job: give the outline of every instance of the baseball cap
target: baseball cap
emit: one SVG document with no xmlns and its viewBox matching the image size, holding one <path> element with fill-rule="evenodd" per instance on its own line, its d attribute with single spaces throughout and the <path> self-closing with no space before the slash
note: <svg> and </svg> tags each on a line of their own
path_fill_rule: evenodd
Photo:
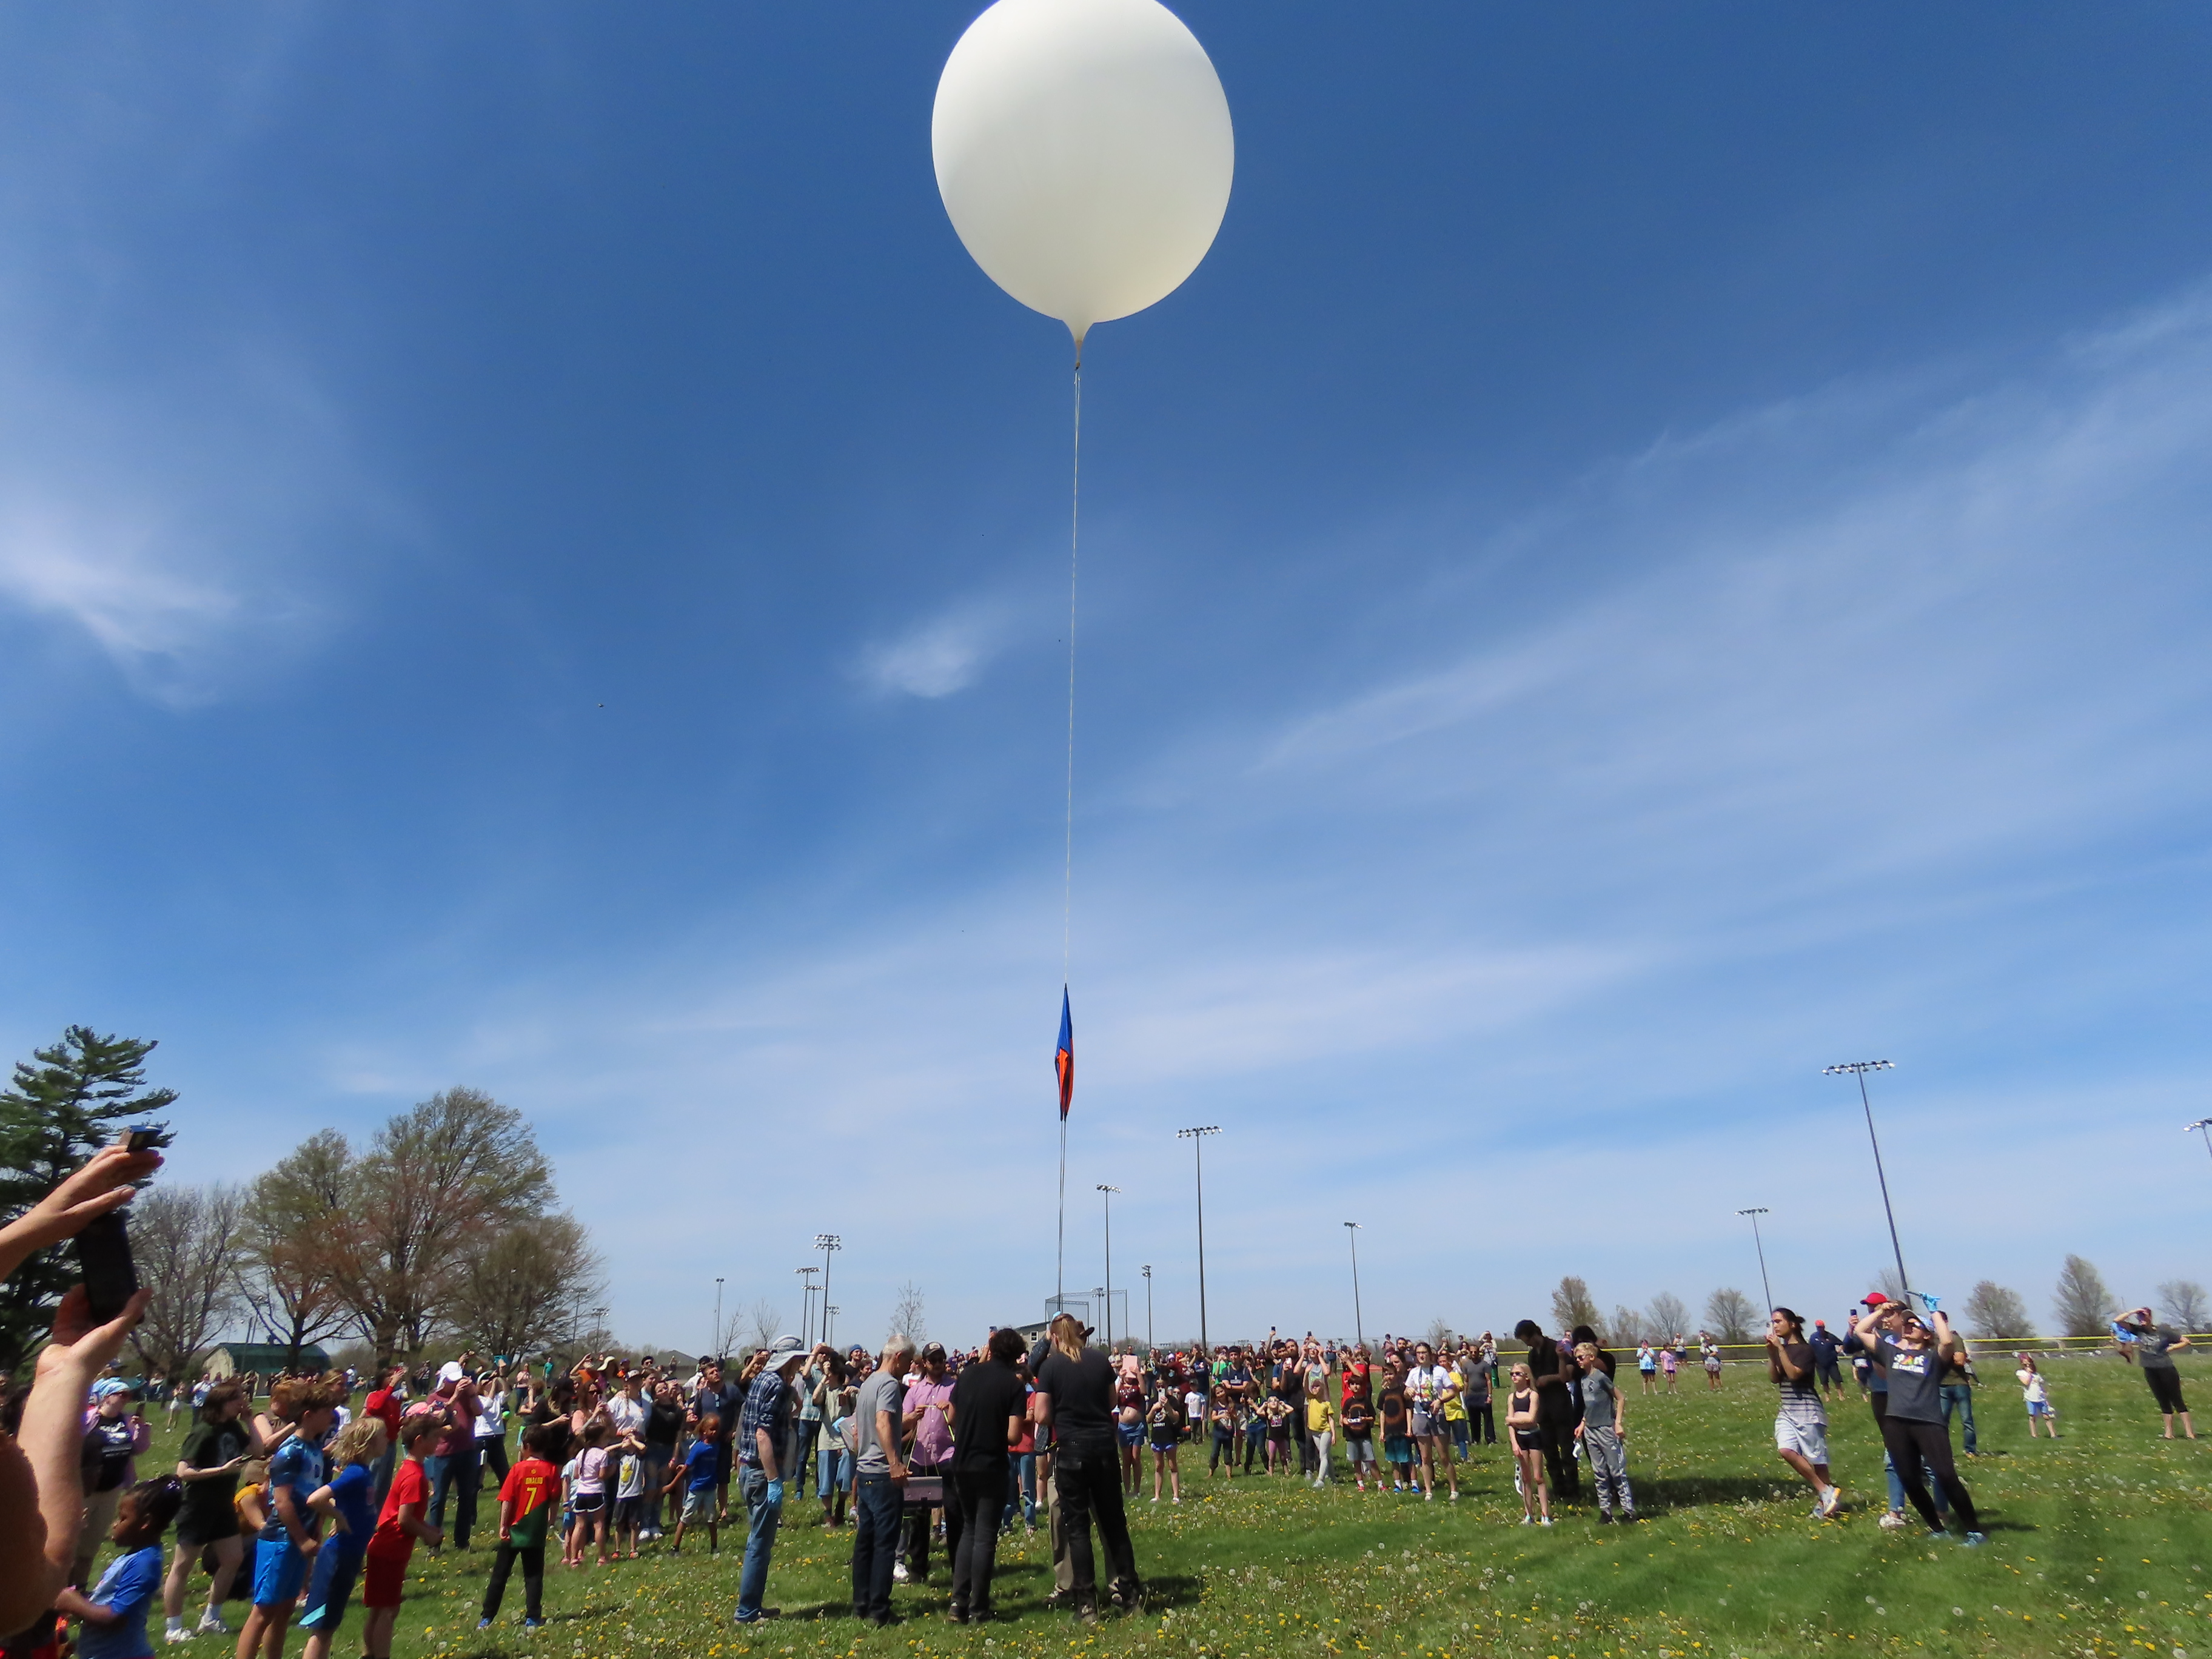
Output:
<svg viewBox="0 0 2212 1659">
<path fill-rule="evenodd" d="M 1891 1300 L 1881 1291 L 1875 1291 L 1868 1293 L 1863 1299 L 1864 1304 L 1869 1308 L 1883 1305 Z"/>
<path fill-rule="evenodd" d="M 933 1340 L 926 1344 L 921 1351 L 921 1357 L 927 1358 L 933 1358 L 941 1359 L 946 1358 L 946 1350 L 942 1343 Z"/>
<path fill-rule="evenodd" d="M 120 1378 L 108 1377 L 101 1379 L 94 1384 L 90 1394 L 94 1400 L 100 1399 L 114 1394 L 125 1394 L 131 1392 L 131 1386 Z"/>
<path fill-rule="evenodd" d="M 462 1378 L 465 1371 L 457 1359 L 448 1361 L 441 1367 L 437 1376 L 440 1382 L 456 1382 Z"/>
</svg>

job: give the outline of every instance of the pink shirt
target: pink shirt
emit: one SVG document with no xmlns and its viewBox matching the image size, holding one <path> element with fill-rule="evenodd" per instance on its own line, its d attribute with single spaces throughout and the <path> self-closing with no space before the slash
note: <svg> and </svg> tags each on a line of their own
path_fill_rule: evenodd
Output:
<svg viewBox="0 0 2212 1659">
<path fill-rule="evenodd" d="M 905 1395 L 905 1411 L 910 1413 L 919 1409 L 921 1413 L 915 1429 L 912 1462 L 924 1468 L 949 1462 L 952 1450 L 951 1438 L 941 1407 L 951 1400 L 954 1387 L 950 1380 L 933 1383 L 918 1376 L 909 1379 Z"/>
</svg>

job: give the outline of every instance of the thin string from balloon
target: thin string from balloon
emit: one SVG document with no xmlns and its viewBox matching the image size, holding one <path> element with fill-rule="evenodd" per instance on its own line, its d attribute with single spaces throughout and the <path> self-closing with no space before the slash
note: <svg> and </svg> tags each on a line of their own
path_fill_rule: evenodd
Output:
<svg viewBox="0 0 2212 1659">
<path fill-rule="evenodd" d="M 1073 788 L 1075 748 L 1076 643 L 1076 613 L 1079 509 L 1081 386 L 1080 345 L 1079 342 L 1073 371 L 1073 434 L 1071 498 L 1070 594 L 1068 634 L 1067 752 L 1063 918 L 1063 983 L 1067 983 L 1071 957 Z"/>
</svg>

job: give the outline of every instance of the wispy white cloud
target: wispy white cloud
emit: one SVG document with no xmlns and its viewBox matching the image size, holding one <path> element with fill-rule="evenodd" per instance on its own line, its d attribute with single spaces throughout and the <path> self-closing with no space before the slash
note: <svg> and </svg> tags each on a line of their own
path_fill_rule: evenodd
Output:
<svg viewBox="0 0 2212 1659">
<path fill-rule="evenodd" d="M 854 669 L 861 682 L 878 693 L 934 700 L 951 696 L 975 685 L 990 660 L 1005 647 L 1010 635 L 1011 611 L 1001 602 L 981 600 L 968 602 L 915 625 L 896 637 L 868 646 L 860 653 Z"/>
</svg>

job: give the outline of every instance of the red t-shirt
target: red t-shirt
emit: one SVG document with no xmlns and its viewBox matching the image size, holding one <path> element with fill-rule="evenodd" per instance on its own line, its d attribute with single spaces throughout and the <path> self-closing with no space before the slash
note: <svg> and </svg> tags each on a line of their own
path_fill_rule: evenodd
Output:
<svg viewBox="0 0 2212 1659">
<path fill-rule="evenodd" d="M 510 1469 L 499 1492 L 500 1503 L 514 1504 L 513 1522 L 520 1522 L 559 1495 L 561 1484 L 560 1474 L 550 1462 L 533 1457 L 520 1461 Z"/>
<path fill-rule="evenodd" d="M 428 1482 L 422 1462 L 408 1458 L 399 1464 L 376 1528 L 367 1547 L 368 1553 L 404 1559 L 411 1556 L 416 1540 L 399 1527 L 400 1510 L 410 1504 L 427 1508 L 430 1494 Z"/>
<path fill-rule="evenodd" d="M 380 1419 L 385 1425 L 387 1431 L 387 1441 L 394 1444 L 404 1407 L 394 1391 L 389 1389 L 380 1389 L 368 1394 L 362 1405 L 365 1413 Z"/>
</svg>

